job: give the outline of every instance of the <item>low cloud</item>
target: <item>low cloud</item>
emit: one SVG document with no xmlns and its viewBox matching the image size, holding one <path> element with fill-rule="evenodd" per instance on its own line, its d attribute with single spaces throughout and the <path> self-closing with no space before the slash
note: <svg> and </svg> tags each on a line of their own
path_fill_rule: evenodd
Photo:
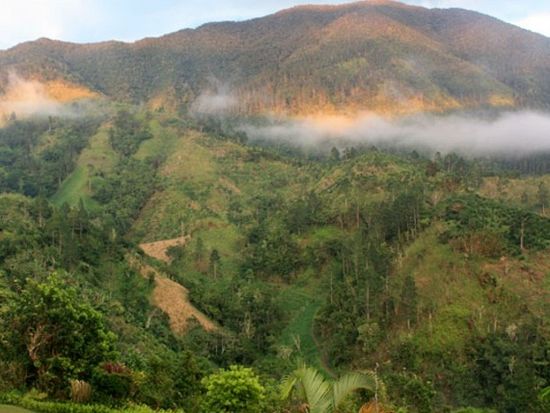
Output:
<svg viewBox="0 0 550 413">
<path fill-rule="evenodd" d="M 14 72 L 10 72 L 6 75 L 3 88 L 0 92 L 0 126 L 13 115 L 17 118 L 56 116 L 61 117 L 77 117 L 89 115 L 97 115 L 103 113 L 104 109 L 97 105 L 98 95 L 84 88 L 78 86 L 66 85 L 60 82 L 48 86 L 36 80 L 25 79 Z M 49 88 L 55 88 L 57 97 L 50 96 Z"/>
<path fill-rule="evenodd" d="M 39 82 L 34 80 L 26 80 L 11 72 L 8 76 L 8 80 L 4 95 L 0 97 L 0 114 L 9 115 L 13 113 L 18 117 L 41 116 L 57 116 L 66 112 L 64 105 L 48 97 L 45 87 Z"/>
<path fill-rule="evenodd" d="M 373 145 L 389 148 L 447 153 L 454 152 L 469 156 L 484 156 L 488 155 L 521 156 L 529 155 L 539 152 L 550 152 L 550 114 L 526 111 L 501 114 L 497 118 L 487 119 L 465 115 L 452 115 L 446 116 L 422 115 L 396 120 L 391 120 L 372 114 L 364 114 L 354 118 L 334 117 L 319 117 L 281 122 L 273 121 L 263 126 L 244 125 L 240 128 L 254 141 L 281 142 L 305 148 L 330 149 L 333 145 L 340 149 L 355 145 Z"/>
<path fill-rule="evenodd" d="M 199 115 L 222 115 L 231 112 L 238 104 L 238 100 L 230 91 L 228 87 L 220 86 L 213 90 L 204 92 L 195 100 L 191 108 L 192 113 Z"/>
</svg>

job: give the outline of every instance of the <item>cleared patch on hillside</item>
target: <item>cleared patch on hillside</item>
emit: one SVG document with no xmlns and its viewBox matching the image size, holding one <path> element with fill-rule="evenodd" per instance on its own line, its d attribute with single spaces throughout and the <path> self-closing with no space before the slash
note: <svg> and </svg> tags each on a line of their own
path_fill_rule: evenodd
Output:
<svg viewBox="0 0 550 413">
<path fill-rule="evenodd" d="M 136 159 L 144 160 L 150 157 L 169 157 L 174 151 L 174 147 L 178 139 L 177 131 L 173 128 L 168 126 L 163 126 L 158 119 L 153 119 L 149 121 L 149 127 L 153 137 L 142 142 L 138 151 L 135 155 Z"/>
<path fill-rule="evenodd" d="M 205 331 L 210 332 L 218 330 L 217 326 L 191 303 L 188 296 L 189 292 L 186 288 L 176 282 L 171 280 L 151 266 L 144 264 L 135 263 L 142 275 L 149 279 L 153 276 L 155 285 L 151 299 L 153 305 L 160 309 L 168 316 L 171 330 L 178 335 L 184 335 L 192 325 L 194 321 L 200 325 Z"/>
<path fill-rule="evenodd" d="M 418 321 L 415 328 L 414 339 L 418 346 L 426 352 L 435 354 L 443 349 L 454 349 L 461 352 L 476 333 L 482 335 L 496 330 L 500 327 L 508 327 L 511 319 L 517 325 L 531 314 L 546 318 L 550 311 L 550 297 L 548 291 L 548 285 L 550 281 L 550 256 L 548 250 L 519 257 L 508 256 L 497 259 L 469 256 L 453 249 L 438 240 L 443 228 L 435 226 L 426 231 L 406 249 L 405 255 L 397 261 L 396 272 L 390 280 L 394 291 L 401 291 L 404 277 L 410 274 L 414 277 L 418 295 Z M 411 333 L 404 327 L 396 336 Z"/>
<path fill-rule="evenodd" d="M 140 244 L 140 248 L 148 255 L 154 258 L 164 262 L 169 263 L 171 260 L 167 253 L 170 247 L 184 246 L 189 239 L 189 236 L 184 236 L 176 238 L 147 243 Z"/>
<path fill-rule="evenodd" d="M 324 364 L 316 340 L 313 329 L 314 319 L 321 305 L 319 298 L 315 291 L 305 288 L 286 288 L 281 295 L 281 301 L 284 305 L 290 316 L 288 323 L 282 332 L 278 342 L 279 348 L 280 356 L 284 357 L 284 351 L 290 351 L 289 355 L 295 353 L 299 355 L 305 362 L 318 368 L 322 368 L 325 372 L 329 370 Z"/>
<path fill-rule="evenodd" d="M 478 193 L 484 197 L 494 199 L 508 203 L 517 207 L 526 208 L 543 215 L 540 203 L 539 192 L 539 187 L 541 184 L 550 189 L 550 174 L 543 176 L 532 176 L 516 178 L 488 177 L 484 179 Z M 550 211 L 545 211 L 547 217 Z"/>
<path fill-rule="evenodd" d="M 308 175 L 292 164 L 262 156 L 253 149 L 242 146 L 233 142 L 214 139 L 195 130 L 189 130 L 176 139 L 170 141 L 171 149 L 159 171 L 163 184 L 145 205 L 133 227 L 132 232 L 136 239 L 143 240 L 147 242 L 178 237 L 181 223 L 185 224 L 185 229 L 195 237 L 197 231 L 201 231 L 200 237 L 209 237 L 205 232 L 215 233 L 238 242 L 229 246 L 226 241 L 222 246 L 215 245 L 217 249 L 232 250 L 225 252 L 230 253 L 241 250 L 240 238 L 232 234 L 239 231 L 232 227 L 229 216 L 236 211 L 229 210 L 235 205 L 244 216 L 256 213 L 255 201 L 258 195 L 267 192 L 280 194 L 281 198 L 286 199 L 302 193 L 308 182 Z M 147 141 L 140 149 L 153 149 L 153 142 Z M 224 227 L 230 234 L 219 234 Z M 215 227 L 208 224 L 216 222 Z"/>
<path fill-rule="evenodd" d="M 546 317 L 550 312 L 550 250 L 546 250 L 538 253 L 528 254 L 522 259 L 515 259 L 508 257 L 503 257 L 496 261 L 484 263 L 479 278 L 481 283 L 497 283 L 498 286 L 512 292 L 525 307 L 540 317 Z"/>
</svg>

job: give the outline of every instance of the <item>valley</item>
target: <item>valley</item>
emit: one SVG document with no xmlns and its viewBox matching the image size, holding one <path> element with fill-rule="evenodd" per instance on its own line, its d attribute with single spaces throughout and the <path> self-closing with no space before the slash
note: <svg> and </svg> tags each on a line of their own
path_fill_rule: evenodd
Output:
<svg viewBox="0 0 550 413">
<path fill-rule="evenodd" d="M 460 9 L 433 9 L 379 0 L 331 6 L 300 6 L 248 21 L 214 23 L 132 43 L 114 42 L 76 44 L 40 38 L 0 53 L 0 412 L 105 413 L 382 413 L 547 413 L 550 406 L 550 147 L 548 134 L 550 98 L 550 39 L 481 14 Z"/>
</svg>

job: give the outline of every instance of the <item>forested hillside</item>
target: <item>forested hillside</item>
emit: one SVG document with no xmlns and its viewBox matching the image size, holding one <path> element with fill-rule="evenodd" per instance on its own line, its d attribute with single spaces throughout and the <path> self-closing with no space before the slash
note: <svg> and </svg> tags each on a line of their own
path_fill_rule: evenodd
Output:
<svg viewBox="0 0 550 413">
<path fill-rule="evenodd" d="M 355 378 L 355 385 L 366 388 L 341 403 L 338 412 L 358 411 L 359 407 L 416 412 L 452 411 L 468 406 L 506 411 L 544 412 L 543 389 L 548 386 L 550 235 L 548 175 L 524 175 L 546 162 L 544 157 L 511 164 L 494 159 L 465 159 L 455 155 L 424 157 L 415 152 L 391 153 L 364 146 L 311 154 L 290 146 L 249 144 L 245 133 L 233 129 L 231 120 L 176 118 L 164 112 L 138 112 L 130 107 L 93 119 L 13 120 L 0 131 L 3 194 L 0 198 L 1 309 L 2 317 L 0 390 L 24 392 L 7 394 L 3 399 L 41 411 L 65 411 L 53 399 L 99 403 L 119 409 L 131 402 L 158 408 L 183 408 L 187 411 L 217 411 L 220 381 L 246 377 L 259 394 L 237 397 L 245 406 L 229 411 L 284 411 L 299 402 L 315 403 L 297 392 L 281 400 L 278 382 L 293 371 L 297 381 L 318 373 L 332 381 L 350 371 L 371 372 Z M 245 365 L 256 371 L 234 369 L 218 373 L 216 369 Z M 310 367 L 294 370 L 303 363 Z"/>
<path fill-rule="evenodd" d="M 147 102 L 156 107 L 163 106 L 189 111 L 197 97 L 205 96 L 205 110 L 219 109 L 220 101 L 212 98 L 222 96 L 232 111 L 249 114 L 272 112 L 288 114 L 308 114 L 320 112 L 351 113 L 367 109 L 382 113 L 409 113 L 483 107 L 504 108 L 524 107 L 547 108 L 550 103 L 550 40 L 487 16 L 460 9 L 430 9 L 408 6 L 394 1 L 365 1 L 337 6 L 309 6 L 293 8 L 266 17 L 238 23 L 228 22 L 211 24 L 129 44 L 115 42 L 81 45 L 43 39 L 0 52 L 1 83 L 5 88 L 9 71 L 46 82 L 62 81 L 73 95 L 77 84 L 85 89 L 78 94 L 99 94 L 136 103 Z"/>
</svg>

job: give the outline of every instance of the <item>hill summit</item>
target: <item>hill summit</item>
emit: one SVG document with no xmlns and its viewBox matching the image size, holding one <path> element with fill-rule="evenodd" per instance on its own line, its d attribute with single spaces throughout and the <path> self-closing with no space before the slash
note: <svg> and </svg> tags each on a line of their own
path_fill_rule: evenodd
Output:
<svg viewBox="0 0 550 413">
<path fill-rule="evenodd" d="M 193 110 L 198 100 L 203 111 L 231 110 L 241 114 L 272 112 L 283 114 L 344 113 L 366 110 L 393 114 L 486 107 L 497 108 L 533 107 L 546 109 L 550 104 L 550 39 L 476 12 L 459 9 L 428 9 L 385 0 L 375 0 L 332 6 L 299 6 L 264 17 L 242 22 L 223 22 L 206 24 L 196 29 L 186 29 L 157 38 L 149 38 L 129 44 L 115 41 L 82 45 L 44 39 L 22 44 L 0 53 L 0 91 L 7 88 L 8 73 L 13 72 L 24 78 L 66 85 L 117 100 L 148 103 L 156 107 L 168 106 Z"/>
</svg>

